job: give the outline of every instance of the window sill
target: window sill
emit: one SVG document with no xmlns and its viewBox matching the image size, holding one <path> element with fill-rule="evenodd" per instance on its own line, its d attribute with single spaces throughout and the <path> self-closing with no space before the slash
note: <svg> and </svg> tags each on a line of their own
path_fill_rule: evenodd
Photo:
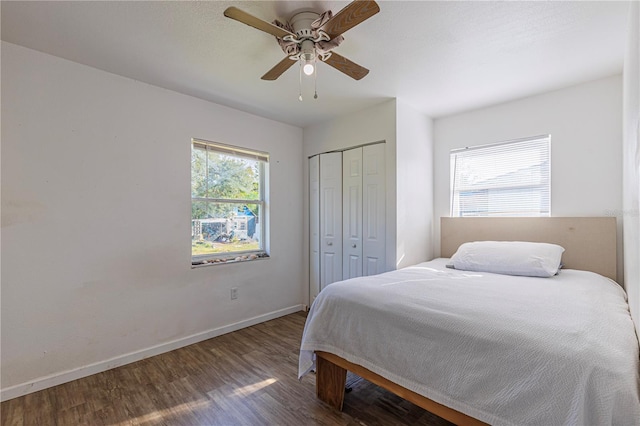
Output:
<svg viewBox="0 0 640 426">
<path fill-rule="evenodd" d="M 192 261 L 192 269 L 206 266 L 219 265 L 242 263 L 266 259 L 270 257 L 267 253 L 263 252 L 262 253 L 240 254 L 236 256 L 232 256 L 215 258 Z"/>
</svg>

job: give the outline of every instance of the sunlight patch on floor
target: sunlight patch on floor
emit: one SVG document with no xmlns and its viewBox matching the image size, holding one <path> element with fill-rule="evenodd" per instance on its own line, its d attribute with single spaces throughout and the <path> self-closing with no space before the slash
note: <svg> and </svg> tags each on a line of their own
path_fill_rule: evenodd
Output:
<svg viewBox="0 0 640 426">
<path fill-rule="evenodd" d="M 278 380 L 274 378 L 270 378 L 265 380 L 249 385 L 236 389 L 233 394 L 235 396 L 247 396 L 274 383 Z"/>
<path fill-rule="evenodd" d="M 178 416 L 184 413 L 193 411 L 195 409 L 206 407 L 212 402 L 206 398 L 198 401 L 192 401 L 164 409 L 155 411 L 118 423 L 113 423 L 112 426 L 128 426 L 132 424 L 143 424 L 147 422 L 152 422 L 161 420 L 168 416 Z"/>
</svg>

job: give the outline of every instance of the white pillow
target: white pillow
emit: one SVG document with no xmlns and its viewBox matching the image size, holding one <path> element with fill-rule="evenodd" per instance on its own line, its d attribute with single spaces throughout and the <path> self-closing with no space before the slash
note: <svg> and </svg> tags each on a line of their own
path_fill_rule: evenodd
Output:
<svg viewBox="0 0 640 426">
<path fill-rule="evenodd" d="M 510 241 L 481 241 L 465 243 L 461 245 L 451 259 L 454 269 L 461 270 L 523 276 L 542 277 L 550 277 L 556 275 L 561 265 L 561 259 L 564 248 L 556 244 Z"/>
</svg>

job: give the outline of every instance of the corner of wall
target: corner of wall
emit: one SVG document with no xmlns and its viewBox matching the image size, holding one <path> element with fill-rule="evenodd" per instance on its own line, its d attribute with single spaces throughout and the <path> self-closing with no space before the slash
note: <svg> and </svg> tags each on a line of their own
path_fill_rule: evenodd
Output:
<svg viewBox="0 0 640 426">
<path fill-rule="evenodd" d="M 640 92 L 640 3 L 631 1 L 629 12 L 629 21 L 627 47 L 624 66 L 623 81 L 623 161 L 622 169 L 623 191 L 623 207 L 624 279 L 631 314 L 638 332 L 640 335 L 640 267 L 638 259 L 640 258 Z"/>
<path fill-rule="evenodd" d="M 433 156 L 434 152 L 433 135 L 433 119 L 398 98 L 396 105 L 396 157 L 397 183 L 396 196 L 397 210 L 396 225 L 397 230 L 396 267 L 400 268 L 431 259 L 433 258 L 434 224 L 433 196 L 434 190 Z M 419 214 L 419 219 L 414 218 Z"/>
</svg>

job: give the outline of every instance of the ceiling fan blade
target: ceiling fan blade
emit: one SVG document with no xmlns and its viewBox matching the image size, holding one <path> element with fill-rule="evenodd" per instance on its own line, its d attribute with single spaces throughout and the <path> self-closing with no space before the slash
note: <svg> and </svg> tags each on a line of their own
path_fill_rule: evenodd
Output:
<svg viewBox="0 0 640 426">
<path fill-rule="evenodd" d="M 296 35 L 284 29 L 255 17 L 254 16 L 235 7 L 229 7 L 224 12 L 225 16 L 275 36 L 281 38 L 288 35 L 294 36 Z"/>
<path fill-rule="evenodd" d="M 369 70 L 332 51 L 331 56 L 324 62 L 356 80 L 359 80 L 366 76 L 369 72 Z"/>
<path fill-rule="evenodd" d="M 295 63 L 298 61 L 293 60 L 288 57 L 286 57 L 282 60 L 271 69 L 267 73 L 260 78 L 266 80 L 275 80 L 281 75 Z"/>
<path fill-rule="evenodd" d="M 372 0 L 355 0 L 348 5 L 331 18 L 321 29 L 327 33 L 330 37 L 332 39 L 340 35 L 374 15 L 380 11 L 378 4 Z"/>
</svg>

